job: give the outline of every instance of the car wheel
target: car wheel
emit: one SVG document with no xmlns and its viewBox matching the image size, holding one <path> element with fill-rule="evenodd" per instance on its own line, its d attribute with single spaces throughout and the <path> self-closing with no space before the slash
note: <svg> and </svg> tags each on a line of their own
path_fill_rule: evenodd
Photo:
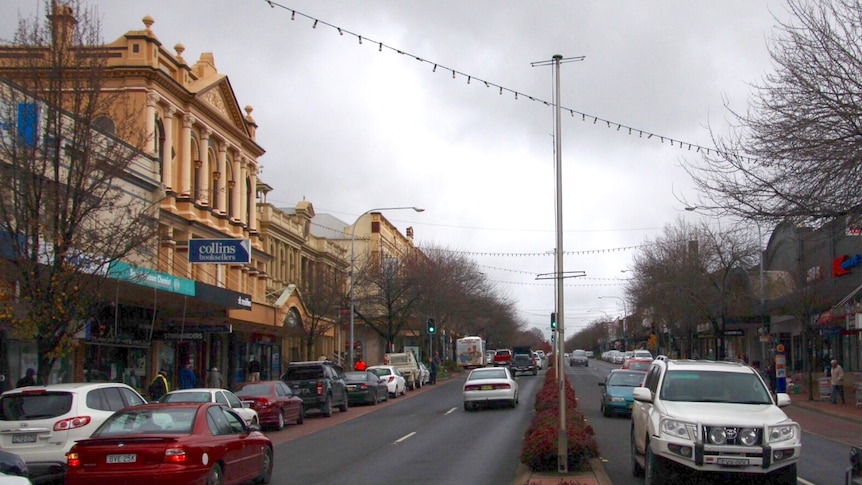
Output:
<svg viewBox="0 0 862 485">
<path fill-rule="evenodd" d="M 221 485 L 223 481 L 223 476 L 221 466 L 217 464 L 211 468 L 207 476 L 206 485 Z"/>
<path fill-rule="evenodd" d="M 604 402 L 602 402 L 601 407 L 601 411 L 603 416 L 605 417 L 609 417 L 611 414 L 606 406 Z"/>
<path fill-rule="evenodd" d="M 471 411 L 473 409 L 469 402 L 464 402 L 464 410 L 467 412 Z"/>
<path fill-rule="evenodd" d="M 533 376 L 536 376 L 537 374 L 537 370 L 534 369 L 533 374 Z"/>
<path fill-rule="evenodd" d="M 775 472 L 771 475 L 769 483 L 776 485 L 797 485 L 797 464 L 793 464 Z"/>
<path fill-rule="evenodd" d="M 347 412 L 349 405 L 349 404 L 346 394 L 343 398 L 343 402 L 339 407 L 340 412 Z"/>
<path fill-rule="evenodd" d="M 271 480 L 273 468 L 273 453 L 271 448 L 266 447 L 263 454 L 259 476 L 255 479 L 255 483 L 262 484 L 268 484 Z"/>
<path fill-rule="evenodd" d="M 632 430 L 630 436 L 630 446 L 631 472 L 634 477 L 639 477 L 644 475 L 644 470 L 639 463 L 636 458 L 637 456 L 637 452 L 634 435 L 634 429 L 632 426 Z"/>
<path fill-rule="evenodd" d="M 279 411 L 278 416 L 277 424 L 276 424 L 275 428 L 278 432 L 284 428 L 285 423 L 283 411 Z"/>
<path fill-rule="evenodd" d="M 667 483 L 667 466 L 661 459 L 653 454 L 650 443 L 647 440 L 645 447 L 645 474 L 644 485 L 662 485 Z"/>
<path fill-rule="evenodd" d="M 303 405 L 302 407 L 301 405 L 299 408 L 299 413 L 298 417 L 296 421 L 296 424 L 303 424 L 304 422 L 304 414 L 305 414 Z"/>
<path fill-rule="evenodd" d="M 378 404 L 379 400 L 379 396 L 375 393 L 370 404 L 373 406 L 375 406 Z"/>
<path fill-rule="evenodd" d="M 254 416 L 252 419 L 250 424 L 253 425 L 260 427 L 259 419 L 258 416 Z"/>
<path fill-rule="evenodd" d="M 331 417 L 333 413 L 331 400 L 331 396 L 327 395 L 326 399 L 323 406 L 321 407 L 321 411 L 324 416 L 327 417 Z"/>
</svg>

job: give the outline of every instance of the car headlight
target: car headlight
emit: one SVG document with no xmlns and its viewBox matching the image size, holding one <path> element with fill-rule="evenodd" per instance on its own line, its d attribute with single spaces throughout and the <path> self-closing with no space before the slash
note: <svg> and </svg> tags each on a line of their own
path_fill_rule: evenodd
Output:
<svg viewBox="0 0 862 485">
<path fill-rule="evenodd" d="M 695 441 L 696 431 L 696 424 L 672 419 L 663 419 L 660 424 L 660 432 L 673 437 L 685 439 L 691 441 Z"/>
<path fill-rule="evenodd" d="M 795 423 L 790 424 L 785 424 L 772 426 L 768 426 L 765 438 L 766 443 L 770 444 L 792 440 L 796 440 L 800 434 L 799 425 Z"/>
</svg>

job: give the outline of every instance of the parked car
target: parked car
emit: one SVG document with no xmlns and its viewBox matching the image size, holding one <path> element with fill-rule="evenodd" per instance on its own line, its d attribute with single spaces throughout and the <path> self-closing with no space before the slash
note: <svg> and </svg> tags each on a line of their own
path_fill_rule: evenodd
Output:
<svg viewBox="0 0 862 485">
<path fill-rule="evenodd" d="M 3 450 L 0 450 L 0 476 L 7 477 L 29 477 L 29 468 L 24 460 L 21 456 L 11 452 Z M 6 485 L 4 479 L 0 479 L 0 485 Z M 30 484 L 29 478 L 25 483 Z"/>
<path fill-rule="evenodd" d="M 493 366 L 508 366 L 511 364 L 512 356 L 512 351 L 508 349 L 497 349 L 493 358 Z"/>
<path fill-rule="evenodd" d="M 587 356 L 586 351 L 581 349 L 576 349 L 570 353 L 570 358 L 569 360 L 570 366 L 581 365 L 585 367 L 589 367 L 589 360 Z"/>
<path fill-rule="evenodd" d="M 517 377 L 518 374 L 528 374 L 537 375 L 538 369 L 534 358 L 531 353 L 516 353 L 513 358 L 510 368 L 513 376 Z"/>
<path fill-rule="evenodd" d="M 269 483 L 273 468 L 273 449 L 270 439 L 260 432 L 257 425 L 248 426 L 243 418 L 232 409 L 215 403 L 156 403 L 118 411 L 101 425 L 89 438 L 78 441 L 67 455 L 66 485 L 167 484 L 185 485 L 194 484 L 239 484 L 254 480 L 258 483 Z"/>
<path fill-rule="evenodd" d="M 597 383 L 602 388 L 601 403 L 600 408 L 603 416 L 607 417 L 613 414 L 630 415 L 633 404 L 632 390 L 637 387 L 641 386 L 646 375 L 646 370 L 630 370 L 614 369 L 609 372 L 604 381 Z"/>
<path fill-rule="evenodd" d="M 651 484 L 672 483 L 669 478 L 680 466 L 693 475 L 689 482 L 699 481 L 696 475 L 718 472 L 738 477 L 749 475 L 763 483 L 797 484 L 797 466 L 802 446 L 801 426 L 788 418 L 781 408 L 791 404 L 790 396 L 784 392 L 773 396 L 756 370 L 742 363 L 698 360 L 673 360 L 660 355 L 654 360 L 643 385 L 633 390 L 634 402 L 631 423 L 631 470 L 634 475 L 646 474 L 645 482 Z"/>
<path fill-rule="evenodd" d="M 404 378 L 408 389 L 413 390 L 420 388 L 422 384 L 420 378 L 420 370 L 419 365 L 413 352 L 403 352 L 399 353 L 385 353 L 383 360 L 385 365 L 396 366 Z"/>
<path fill-rule="evenodd" d="M 347 388 L 348 398 L 351 404 L 368 404 L 375 405 L 380 402 L 387 401 L 389 397 L 389 391 L 386 381 L 371 370 L 359 371 L 346 372 L 344 378 Z"/>
<path fill-rule="evenodd" d="M 244 404 L 238 396 L 229 390 L 217 388 L 194 388 L 190 389 L 182 389 L 171 391 L 160 398 L 158 402 L 165 403 L 190 402 L 204 403 L 205 402 L 214 402 L 233 409 L 243 418 L 248 425 L 260 425 L 258 413 L 247 404 Z"/>
<path fill-rule="evenodd" d="M 292 362 L 288 364 L 284 373 L 281 378 L 292 390 L 297 395 L 303 400 L 304 410 L 317 410 L 327 417 L 332 416 L 333 407 L 337 406 L 341 412 L 347 412 L 349 404 L 343 369 L 339 366 L 330 361 L 308 361 L 306 362 Z"/>
<path fill-rule="evenodd" d="M 534 358 L 537 369 L 541 370 L 543 367 L 543 362 L 544 360 L 542 356 L 537 351 L 533 351 L 532 354 Z"/>
<path fill-rule="evenodd" d="M 486 406 L 496 403 L 503 403 L 513 408 L 517 406 L 519 397 L 519 387 L 508 367 L 502 366 L 501 367 L 481 368 L 473 369 L 468 376 L 463 387 L 464 411 L 476 410 L 481 404 Z"/>
<path fill-rule="evenodd" d="M 635 358 L 625 361 L 620 368 L 622 369 L 641 370 L 645 371 L 649 369 L 652 363 L 652 359 L 646 359 Z"/>
<path fill-rule="evenodd" d="M 643 349 L 635 349 L 631 358 L 636 359 L 653 360 L 653 356 L 649 350 Z"/>
<path fill-rule="evenodd" d="M 241 383 L 236 386 L 235 391 L 236 396 L 246 405 L 257 412 L 260 425 L 272 427 L 277 430 L 282 430 L 286 422 L 293 422 L 298 425 L 304 423 L 304 408 L 302 399 L 293 394 L 292 390 L 282 381 L 268 380 Z"/>
<path fill-rule="evenodd" d="M 390 397 L 396 398 L 401 395 L 405 395 L 407 386 L 406 380 L 397 367 L 386 365 L 380 365 L 378 366 L 370 366 L 367 370 L 371 371 L 384 380 Z"/>
<path fill-rule="evenodd" d="M 87 437 L 116 411 L 129 406 L 143 405 L 148 401 L 131 387 L 120 383 L 67 383 L 14 389 L 7 391 L 0 396 L 0 449 L 19 455 L 27 464 L 30 477 L 45 480 L 62 478 L 66 464 L 66 454 L 77 440 Z"/>
</svg>

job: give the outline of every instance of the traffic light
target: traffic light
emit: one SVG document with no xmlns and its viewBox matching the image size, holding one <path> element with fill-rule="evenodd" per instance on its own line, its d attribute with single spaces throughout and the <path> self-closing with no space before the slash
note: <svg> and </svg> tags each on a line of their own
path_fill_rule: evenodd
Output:
<svg viewBox="0 0 862 485">
<path fill-rule="evenodd" d="M 557 313 L 553 312 L 551 314 L 551 329 L 552 331 L 556 331 L 557 327 L 556 314 Z"/>
<path fill-rule="evenodd" d="M 435 321 L 432 317 L 427 320 L 427 325 L 426 329 L 428 334 L 435 334 L 436 332 L 436 328 Z"/>
</svg>

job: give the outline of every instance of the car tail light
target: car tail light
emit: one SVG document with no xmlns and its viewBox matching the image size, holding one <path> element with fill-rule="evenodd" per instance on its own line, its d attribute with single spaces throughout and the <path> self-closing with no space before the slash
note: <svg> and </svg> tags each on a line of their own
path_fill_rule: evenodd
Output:
<svg viewBox="0 0 862 485">
<path fill-rule="evenodd" d="M 476 391 L 480 389 L 480 386 L 476 385 L 468 385 L 463 389 L 466 391 Z"/>
<path fill-rule="evenodd" d="M 363 390 L 367 390 L 368 389 L 368 385 L 366 384 L 360 384 L 359 388 Z"/>
<path fill-rule="evenodd" d="M 270 407 L 271 406 L 275 403 L 268 398 L 258 398 L 257 400 L 256 398 L 256 403 L 259 407 L 264 408 Z"/>
<path fill-rule="evenodd" d="M 317 383 L 317 387 L 316 388 L 318 397 L 323 395 L 323 387 L 322 383 Z"/>
<path fill-rule="evenodd" d="M 510 389 L 511 385 L 507 383 L 503 383 L 501 384 L 495 384 L 493 385 L 494 389 Z"/>
<path fill-rule="evenodd" d="M 62 420 L 55 423 L 53 429 L 55 431 L 67 431 L 73 429 L 82 427 L 88 425 L 92 419 L 88 416 L 79 416 Z"/>
<path fill-rule="evenodd" d="M 66 454 L 67 461 L 67 465 L 69 468 L 78 467 L 82 464 L 78 453 L 70 452 Z"/>
<path fill-rule="evenodd" d="M 395 379 L 395 377 L 393 376 L 389 376 L 388 380 L 389 382 L 393 382 Z"/>
<path fill-rule="evenodd" d="M 167 463 L 171 463 L 180 464 L 184 463 L 188 460 L 188 456 L 183 448 L 168 448 L 165 452 L 165 457 L 164 461 Z"/>
</svg>

